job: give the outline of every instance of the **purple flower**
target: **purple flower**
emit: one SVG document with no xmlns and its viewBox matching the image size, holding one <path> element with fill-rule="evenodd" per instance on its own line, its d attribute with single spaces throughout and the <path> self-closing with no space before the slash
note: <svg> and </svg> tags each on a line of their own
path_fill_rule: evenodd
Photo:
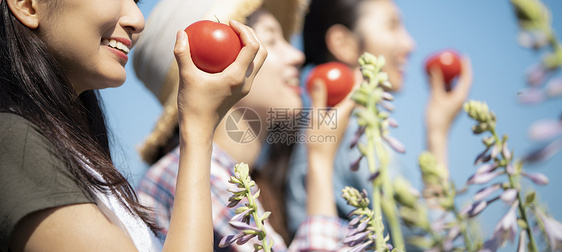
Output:
<svg viewBox="0 0 562 252">
<path fill-rule="evenodd" d="M 511 204 L 516 200 L 518 191 L 517 189 L 512 188 L 503 192 L 501 196 L 500 195 L 501 200 L 505 202 L 507 204 Z"/>
<path fill-rule="evenodd" d="M 537 86 L 541 84 L 545 79 L 548 73 L 548 71 L 544 65 L 540 63 L 538 63 L 531 66 L 527 69 L 527 81 L 530 86 Z"/>
<path fill-rule="evenodd" d="M 469 178 L 467 182 L 467 184 L 483 184 L 488 182 L 500 175 L 504 173 L 503 171 L 495 171 L 497 172 L 492 172 L 476 173 Z"/>
<path fill-rule="evenodd" d="M 528 178 L 534 183 L 538 185 L 544 185 L 548 184 L 549 180 L 547 176 L 541 173 L 528 173 L 522 172 L 521 174 L 526 177 Z"/>
<path fill-rule="evenodd" d="M 544 92 L 540 89 L 535 87 L 526 89 L 523 90 L 518 92 L 518 100 L 520 103 L 531 104 L 539 103 L 544 101 L 545 100 L 545 96 Z"/>
<path fill-rule="evenodd" d="M 379 103 L 382 107 L 388 111 L 394 111 L 395 107 L 393 104 L 387 101 L 383 100 L 384 101 L 380 101 Z"/>
<path fill-rule="evenodd" d="M 365 156 L 361 155 L 359 158 L 350 165 L 350 170 L 353 171 L 357 171 L 359 169 L 360 165 L 360 163 L 362 159 Z"/>
<path fill-rule="evenodd" d="M 347 244 L 349 245 L 347 246 L 353 247 L 359 244 L 364 241 L 364 240 L 367 236 L 370 233 L 368 232 L 360 232 L 355 234 L 347 236 L 342 240 L 342 243 Z"/>
<path fill-rule="evenodd" d="M 556 251 L 557 250 L 562 249 L 562 224 L 554 219 L 547 216 L 537 208 L 535 208 L 535 212 L 543 223 L 545 234 L 546 236 L 552 251 Z"/>
<path fill-rule="evenodd" d="M 549 41 L 548 36 L 544 31 L 540 30 L 535 30 L 531 31 L 523 31 L 519 32 L 518 37 L 518 42 L 521 46 L 533 49 L 537 49 L 545 46 L 548 45 Z"/>
<path fill-rule="evenodd" d="M 349 226 L 355 228 L 350 229 L 346 236 L 342 241 L 345 244 L 354 249 L 358 247 L 362 248 L 366 248 L 369 244 L 373 243 L 369 237 L 374 235 L 372 231 L 367 228 L 371 219 L 369 218 L 361 218 L 356 221 L 349 222 Z M 358 222 L 362 220 L 359 224 Z M 353 223 L 355 225 L 350 225 Z M 362 251 L 361 249 L 357 251 Z"/>
<path fill-rule="evenodd" d="M 498 163 L 494 162 L 495 163 L 488 163 L 481 166 L 477 169 L 476 174 L 478 174 L 489 173 L 493 171 L 498 167 Z"/>
<path fill-rule="evenodd" d="M 546 85 L 546 93 L 549 97 L 562 96 L 562 79 L 561 77 L 550 80 Z"/>
<path fill-rule="evenodd" d="M 398 122 L 393 118 L 389 117 L 386 119 L 390 127 L 397 128 L 399 126 Z"/>
<path fill-rule="evenodd" d="M 237 199 L 237 197 L 232 196 L 228 199 L 229 203 L 227 206 L 227 207 L 232 208 L 236 206 L 240 201 L 242 199 Z"/>
<path fill-rule="evenodd" d="M 554 138 L 562 133 L 562 121 L 558 119 L 544 119 L 537 121 L 532 124 L 529 129 L 529 138 L 536 141 L 540 141 L 549 140 Z"/>
<path fill-rule="evenodd" d="M 562 138 L 559 138 L 551 143 L 536 150 L 524 158 L 525 163 L 526 162 L 538 162 L 546 160 L 550 158 L 556 154 L 561 148 L 562 150 Z"/>
<path fill-rule="evenodd" d="M 460 210 L 459 213 L 461 215 L 466 216 L 470 218 L 474 217 L 481 213 L 488 205 L 488 202 L 486 201 L 479 201 L 465 207 Z"/>
<path fill-rule="evenodd" d="M 505 141 L 502 145 L 502 154 L 506 160 L 511 160 L 512 156 L 511 151 L 510 152 L 507 146 L 507 144 Z"/>
<path fill-rule="evenodd" d="M 498 144 L 494 144 L 491 150 L 491 159 L 495 159 L 499 153 L 499 148 Z"/>
<path fill-rule="evenodd" d="M 252 208 L 248 208 L 248 209 L 242 212 L 235 215 L 231 220 L 234 221 L 240 221 L 244 222 L 243 220 L 245 216 L 249 214 L 253 209 Z"/>
<path fill-rule="evenodd" d="M 397 152 L 401 153 L 405 153 L 405 148 L 403 144 L 400 141 L 393 137 L 388 135 L 384 135 L 382 138 L 389 144 L 389 146 Z"/>
<path fill-rule="evenodd" d="M 385 100 L 390 101 L 394 100 L 394 98 L 392 94 L 388 92 L 383 92 L 382 94 L 382 98 Z"/>
<path fill-rule="evenodd" d="M 525 252 L 526 250 L 526 234 L 524 230 L 521 230 L 519 236 L 519 240 L 518 245 L 517 252 Z"/>
<path fill-rule="evenodd" d="M 252 230 L 258 232 L 259 232 L 262 230 L 257 227 L 253 226 L 241 221 L 230 221 L 229 224 L 234 228 L 238 230 Z"/>
<path fill-rule="evenodd" d="M 225 237 L 223 237 L 219 243 L 219 247 L 223 248 L 232 244 L 237 240 L 243 236 L 245 235 L 243 234 L 245 233 L 241 232 L 235 235 L 229 235 Z"/>
<path fill-rule="evenodd" d="M 512 175 L 516 174 L 514 173 L 516 172 L 514 167 L 511 162 L 506 165 L 506 170 L 507 174 Z"/>
<path fill-rule="evenodd" d="M 374 180 L 380 175 L 380 171 L 377 171 L 369 176 L 368 181 L 372 181 Z"/>
<path fill-rule="evenodd" d="M 494 231 L 493 239 L 496 240 L 497 244 L 501 246 L 501 247 L 505 246 L 507 241 L 513 242 L 514 238 L 517 233 L 517 220 L 516 211 L 518 204 L 517 199 L 512 205 L 510 209 L 498 223 L 495 228 Z"/>
<path fill-rule="evenodd" d="M 359 252 L 363 251 L 369 246 L 372 244 L 372 241 L 370 240 L 360 245 L 356 246 L 355 246 L 351 249 L 347 252 Z"/>
<path fill-rule="evenodd" d="M 473 198 L 474 201 L 481 201 L 483 200 L 499 189 L 501 188 L 501 184 L 499 182 L 488 187 L 486 187 L 478 191 Z"/>
<path fill-rule="evenodd" d="M 490 148 L 490 146 L 489 145 L 486 149 L 477 156 L 474 162 L 474 165 L 477 165 L 484 162 L 489 162 L 487 161 L 491 160 L 491 155 L 487 154 L 487 153 Z"/>
<path fill-rule="evenodd" d="M 350 147 L 350 149 L 355 147 L 359 141 L 361 137 L 365 132 L 366 127 L 364 126 L 360 126 L 355 133 L 355 134 L 352 140 L 349 149 Z"/>
<path fill-rule="evenodd" d="M 355 228 L 350 230 L 348 234 L 348 236 L 353 236 L 359 233 L 361 233 L 365 231 L 368 226 L 369 222 L 372 219 L 368 218 L 365 218 L 365 220 L 357 225 Z"/>
<path fill-rule="evenodd" d="M 251 239 L 257 236 L 256 234 L 252 234 L 250 235 L 246 235 L 238 239 L 238 241 L 236 242 L 238 245 L 242 245 L 249 241 Z"/>
</svg>

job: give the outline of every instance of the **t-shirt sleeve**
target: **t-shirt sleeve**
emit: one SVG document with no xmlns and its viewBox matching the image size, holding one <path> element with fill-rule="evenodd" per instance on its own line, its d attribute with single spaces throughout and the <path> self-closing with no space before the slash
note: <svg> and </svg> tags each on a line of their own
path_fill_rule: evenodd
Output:
<svg viewBox="0 0 562 252">
<path fill-rule="evenodd" d="M 39 132 L 38 128 L 24 119 L 18 116 L 4 113 L 0 113 L 0 251 L 8 251 L 11 234 L 18 222 L 27 215 L 33 212 L 54 207 L 83 203 L 95 203 L 93 197 L 87 192 L 81 189 L 71 173 L 50 142 Z"/>
</svg>

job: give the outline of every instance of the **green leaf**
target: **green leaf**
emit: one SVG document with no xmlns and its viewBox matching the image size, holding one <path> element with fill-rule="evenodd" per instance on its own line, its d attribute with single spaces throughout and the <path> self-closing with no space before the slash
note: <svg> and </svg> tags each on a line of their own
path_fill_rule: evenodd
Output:
<svg viewBox="0 0 562 252">
<path fill-rule="evenodd" d="M 261 217 L 262 218 L 260 218 L 262 222 L 267 219 L 268 219 L 271 214 L 271 213 L 270 211 L 266 211 Z"/>
<path fill-rule="evenodd" d="M 524 205 L 526 207 L 534 203 L 536 196 L 536 192 L 534 191 L 532 191 L 526 194 L 528 195 L 525 196 L 525 200 Z"/>
</svg>

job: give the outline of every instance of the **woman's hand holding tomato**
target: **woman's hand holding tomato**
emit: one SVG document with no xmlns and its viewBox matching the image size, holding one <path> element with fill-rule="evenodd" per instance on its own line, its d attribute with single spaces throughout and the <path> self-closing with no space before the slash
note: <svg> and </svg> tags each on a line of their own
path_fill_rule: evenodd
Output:
<svg viewBox="0 0 562 252">
<path fill-rule="evenodd" d="M 341 102 L 352 90 L 355 82 L 353 74 L 350 68 L 345 64 L 337 62 L 329 62 L 327 63 L 321 64 L 312 69 L 307 80 L 307 89 L 310 93 L 313 82 L 319 79 L 325 84 L 327 95 L 327 105 L 332 107 Z"/>
<path fill-rule="evenodd" d="M 442 70 L 438 67 L 430 68 L 429 76 L 430 90 L 430 96 L 426 108 L 425 121 L 426 125 L 428 148 L 431 152 L 435 154 L 439 162 L 447 165 L 447 136 L 451 125 L 461 109 L 468 96 L 472 83 L 472 73 L 471 64 L 468 58 L 464 57 L 460 60 L 461 71 L 454 88 L 448 91 L 444 88 L 445 82 Z"/>
<path fill-rule="evenodd" d="M 252 28 L 235 21 L 230 21 L 230 26 L 240 39 L 243 45 L 234 62 L 227 67 L 221 72 L 213 74 L 200 70 L 194 62 L 188 41 L 194 41 L 188 37 L 185 31 L 178 32 L 174 50 L 180 74 L 179 79 L 178 105 L 180 124 L 187 124 L 202 123 L 209 128 L 214 129 L 229 109 L 249 92 L 255 76 L 261 67 L 267 55 L 267 51 L 260 42 Z M 198 34 L 191 37 L 196 38 Z"/>
<path fill-rule="evenodd" d="M 352 111 L 355 106 L 355 102 L 349 98 L 350 92 L 345 96 L 336 104 L 332 105 L 329 110 L 326 109 L 330 100 L 329 87 L 326 83 L 323 78 L 314 78 L 307 85 L 311 100 L 311 104 L 313 109 L 312 125 L 307 132 L 307 135 L 316 137 L 321 136 L 326 139 L 330 139 L 329 137 L 335 137 L 336 142 L 309 142 L 307 143 L 309 154 L 313 155 L 318 154 L 322 159 L 329 160 L 333 159 L 339 146 L 341 140 L 346 131 L 350 116 Z M 333 124 L 329 124 L 324 121 L 328 119 L 335 120 L 336 127 L 334 129 Z M 324 120 L 320 117 L 320 116 L 324 116 Z"/>
<path fill-rule="evenodd" d="M 439 68 L 443 77 L 445 89 L 449 92 L 452 88 L 452 83 L 454 78 L 458 76 L 461 72 L 461 61 L 460 57 L 456 51 L 452 50 L 444 50 L 434 54 L 427 59 L 425 65 L 425 69 L 428 75 L 432 70 L 432 68 Z"/>
<path fill-rule="evenodd" d="M 454 56 L 452 57 L 457 59 L 451 59 L 453 66 L 444 65 L 440 62 L 433 61 L 433 65 L 427 63 L 426 67 L 429 71 L 430 93 L 430 98 L 427 106 L 426 117 L 428 127 L 442 131 L 447 132 L 452 122 L 462 107 L 469 93 L 472 82 L 472 71 L 470 61 L 466 58 L 457 58 Z M 455 88 L 448 90 L 443 86 L 451 85 L 451 81 L 458 75 Z"/>
<path fill-rule="evenodd" d="M 221 23 L 208 20 L 202 20 L 189 25 L 185 30 L 189 38 L 190 50 L 193 61 L 198 68 L 209 73 L 217 73 L 222 71 L 235 60 L 243 45 L 238 36 L 230 26 Z"/>
</svg>

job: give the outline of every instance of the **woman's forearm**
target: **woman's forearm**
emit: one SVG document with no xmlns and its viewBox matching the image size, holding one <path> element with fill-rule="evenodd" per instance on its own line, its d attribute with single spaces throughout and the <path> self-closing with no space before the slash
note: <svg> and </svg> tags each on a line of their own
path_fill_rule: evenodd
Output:
<svg viewBox="0 0 562 252">
<path fill-rule="evenodd" d="M 311 152 L 309 154 L 308 163 L 309 171 L 306 179 L 307 195 L 308 202 L 307 203 L 307 215 L 312 216 L 318 215 L 325 216 L 337 216 L 337 212 L 333 186 L 333 158 L 329 158 L 322 154 Z"/>
<path fill-rule="evenodd" d="M 436 158 L 439 163 L 447 167 L 446 171 L 447 173 L 445 178 L 448 178 L 449 171 L 448 170 L 448 132 L 445 130 L 439 130 L 428 128 L 426 138 L 427 136 L 427 150 L 433 154 Z"/>
<path fill-rule="evenodd" d="M 186 127 L 180 122 L 180 156 L 174 204 L 168 234 L 164 246 L 164 251 L 212 251 L 213 247 L 213 229 L 211 205 L 210 176 L 210 167 L 212 151 L 212 143 L 214 127 L 202 125 L 194 125 L 198 122 L 193 120 L 188 123 L 184 123 Z"/>
</svg>

